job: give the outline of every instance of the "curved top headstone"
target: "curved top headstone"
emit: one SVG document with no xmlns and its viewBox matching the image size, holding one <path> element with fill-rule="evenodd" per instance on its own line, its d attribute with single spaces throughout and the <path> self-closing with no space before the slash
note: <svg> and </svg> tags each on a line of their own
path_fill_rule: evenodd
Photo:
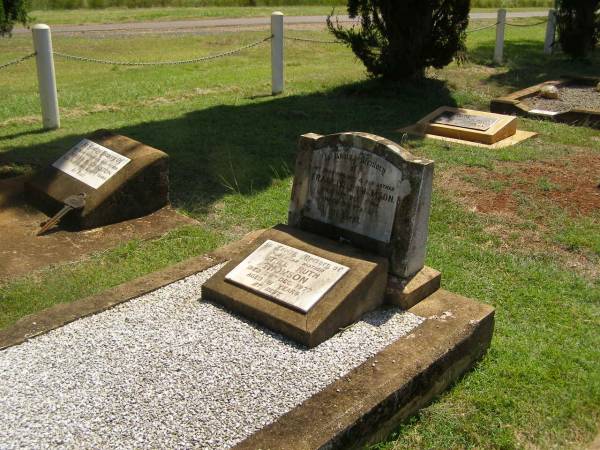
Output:
<svg viewBox="0 0 600 450">
<path fill-rule="evenodd" d="M 376 254 L 387 256 L 390 261 L 390 272 L 398 277 L 408 278 L 423 268 L 426 249 L 433 174 L 433 161 L 416 157 L 392 141 L 367 133 L 348 132 L 329 135 L 305 134 L 300 139 L 288 219 L 289 225 L 336 239 L 342 239 Z"/>
</svg>

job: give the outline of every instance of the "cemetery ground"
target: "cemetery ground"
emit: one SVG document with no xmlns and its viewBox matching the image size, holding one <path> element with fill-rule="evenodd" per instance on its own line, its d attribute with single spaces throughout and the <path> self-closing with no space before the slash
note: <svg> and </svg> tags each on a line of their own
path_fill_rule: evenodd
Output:
<svg viewBox="0 0 600 450">
<path fill-rule="evenodd" d="M 286 42 L 286 95 L 270 97 L 269 46 L 260 46 L 233 57 L 195 65 L 152 67 L 124 67 L 55 59 L 63 128 L 52 132 L 40 132 L 35 74 L 31 60 L 3 71 L 0 78 L 3 100 L 0 106 L 0 169 L 4 177 L 28 172 L 55 160 L 82 137 L 95 129 L 106 128 L 166 151 L 171 157 L 171 198 L 174 207 L 200 222 L 149 241 L 133 241 L 82 261 L 50 267 L 26 277 L 6 281 L 0 287 L 0 327 L 6 327 L 22 316 L 61 302 L 76 300 L 231 242 L 250 231 L 286 221 L 297 138 L 304 132 L 330 133 L 351 130 L 371 132 L 403 144 L 413 153 L 436 161 L 427 265 L 442 271 L 444 288 L 495 306 L 497 323 L 488 356 L 448 391 L 376 448 L 582 448 L 594 438 L 600 418 L 600 337 L 597 331 L 600 324 L 600 131 L 521 118 L 521 128 L 538 132 L 539 136 L 507 149 L 491 150 L 406 138 L 398 130 L 443 104 L 487 110 L 491 98 L 568 73 L 597 75 L 600 61 L 597 51 L 590 62 L 571 62 L 561 55 L 542 56 L 543 26 L 507 29 L 504 68 L 490 65 L 494 42 L 494 29 L 469 35 L 469 63 L 431 72 L 427 81 L 397 84 L 369 80 L 351 52 L 342 45 Z M 266 36 L 267 30 L 213 35 L 101 37 L 54 36 L 56 51 L 116 60 L 180 59 L 227 50 Z M 9 60 L 31 50 L 30 37 L 16 36 L 12 42 L 0 41 L 1 54 Z M 331 40 L 324 31 L 296 28 L 286 35 Z"/>
</svg>

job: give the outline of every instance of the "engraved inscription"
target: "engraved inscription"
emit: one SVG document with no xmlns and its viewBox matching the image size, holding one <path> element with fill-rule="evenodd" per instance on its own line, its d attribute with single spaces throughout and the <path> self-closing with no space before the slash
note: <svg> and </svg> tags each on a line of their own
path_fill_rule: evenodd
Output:
<svg viewBox="0 0 600 450">
<path fill-rule="evenodd" d="M 83 139 L 64 155 L 52 164 L 54 167 L 88 185 L 97 190 L 101 186 L 113 176 L 130 161 L 130 159 L 96 143 L 87 139 Z"/>
<path fill-rule="evenodd" d="M 388 161 L 372 153 L 356 148 L 345 149 L 341 147 L 336 149 L 328 148 L 313 151 L 310 174 L 308 198 L 304 210 L 304 215 L 310 218 L 334 225 L 340 228 L 361 234 L 389 244 L 397 205 L 410 191 L 410 181 L 403 180 L 401 171 Z"/>
<path fill-rule="evenodd" d="M 442 124 L 462 128 L 467 128 L 482 131 L 486 131 L 494 125 L 499 119 L 487 116 L 467 114 L 449 111 L 446 111 L 441 114 L 432 120 L 432 123 Z"/>
<path fill-rule="evenodd" d="M 345 266 L 309 253 L 271 240 L 267 240 L 225 276 L 225 280 L 235 283 L 265 296 L 306 313 L 318 302 L 349 269 Z"/>
</svg>

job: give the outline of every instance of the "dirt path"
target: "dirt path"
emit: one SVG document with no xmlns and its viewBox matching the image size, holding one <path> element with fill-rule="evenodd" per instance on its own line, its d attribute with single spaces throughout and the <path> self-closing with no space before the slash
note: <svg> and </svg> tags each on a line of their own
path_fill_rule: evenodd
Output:
<svg viewBox="0 0 600 450">
<path fill-rule="evenodd" d="M 234 18 L 187 20 L 142 22 L 109 24 L 61 25 L 52 26 L 52 33 L 122 32 L 127 34 L 139 32 L 143 33 L 154 32 L 169 32 L 173 31 L 194 33 L 204 29 L 230 27 L 235 28 L 260 27 L 270 25 L 270 17 L 251 17 L 249 18 Z M 325 24 L 326 16 L 285 16 L 285 22 L 289 25 L 312 24 Z M 508 18 L 520 18 L 543 17 L 547 16 L 547 11 L 508 12 Z M 495 12 L 488 13 L 471 13 L 471 19 L 493 19 L 497 16 Z M 29 29 L 17 28 L 12 33 L 17 34 L 29 33 Z M 353 22 L 347 15 L 338 16 L 340 22 Z"/>
</svg>

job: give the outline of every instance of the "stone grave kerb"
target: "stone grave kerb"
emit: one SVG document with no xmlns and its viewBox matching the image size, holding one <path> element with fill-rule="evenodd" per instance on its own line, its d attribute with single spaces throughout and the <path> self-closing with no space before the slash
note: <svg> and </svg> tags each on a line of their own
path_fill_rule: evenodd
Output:
<svg viewBox="0 0 600 450">
<path fill-rule="evenodd" d="M 334 239 L 347 241 L 356 247 L 389 258 L 389 272 L 401 279 L 409 279 L 424 267 L 431 202 L 434 162 L 429 160 L 417 157 L 392 141 L 372 134 L 359 132 L 346 132 L 323 136 L 311 133 L 300 136 L 288 219 L 288 225 Z M 353 191 L 357 189 L 366 189 L 372 194 L 369 204 L 352 204 Z M 336 162 L 341 160 L 348 173 L 336 176 Z M 369 178 L 371 184 L 360 184 Z M 380 174 L 381 183 L 374 182 Z M 344 205 L 349 206 L 350 211 L 344 211 Z"/>
</svg>

